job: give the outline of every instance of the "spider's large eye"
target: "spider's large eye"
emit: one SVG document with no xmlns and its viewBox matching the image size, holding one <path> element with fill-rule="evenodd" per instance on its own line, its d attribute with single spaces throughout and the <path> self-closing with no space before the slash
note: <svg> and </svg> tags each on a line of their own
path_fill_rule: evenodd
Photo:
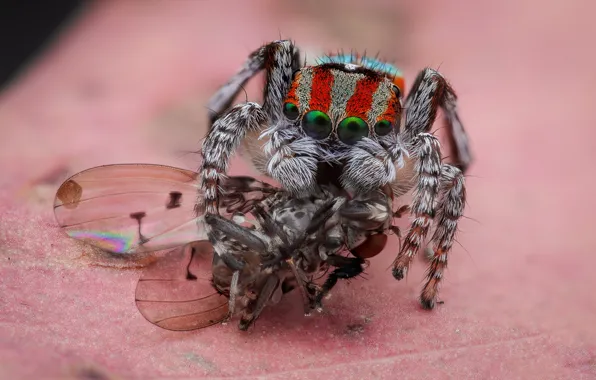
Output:
<svg viewBox="0 0 596 380">
<path fill-rule="evenodd" d="M 302 123 L 302 127 L 305 133 L 309 136 L 315 139 L 319 140 L 327 138 L 330 134 L 332 130 L 332 124 L 330 119 L 328 115 L 321 111 L 310 111 L 303 116 Z"/>
<path fill-rule="evenodd" d="M 299 110 L 297 106 L 293 103 L 288 102 L 284 104 L 283 112 L 286 117 L 291 120 L 295 120 L 299 115 Z"/>
<path fill-rule="evenodd" d="M 347 117 L 339 124 L 337 132 L 339 140 L 348 145 L 353 145 L 364 137 L 368 136 L 369 132 L 368 126 L 365 121 L 358 117 Z"/>
<path fill-rule="evenodd" d="M 386 120 L 380 120 L 375 124 L 374 128 L 376 135 L 380 136 L 384 136 L 389 134 L 393 129 L 393 125 L 390 121 Z"/>
</svg>

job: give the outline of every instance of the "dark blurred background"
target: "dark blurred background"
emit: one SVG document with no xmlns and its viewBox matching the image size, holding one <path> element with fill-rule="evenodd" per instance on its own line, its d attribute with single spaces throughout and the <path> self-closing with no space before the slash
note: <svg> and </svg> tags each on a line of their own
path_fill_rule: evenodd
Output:
<svg viewBox="0 0 596 380">
<path fill-rule="evenodd" d="M 2 90 L 19 71 L 24 66 L 33 60 L 35 56 L 43 50 L 45 44 L 56 36 L 64 22 L 75 16 L 80 8 L 87 1 L 81 0 L 37 1 L 29 0 L 4 0 L 0 6 L 0 90 Z"/>
</svg>

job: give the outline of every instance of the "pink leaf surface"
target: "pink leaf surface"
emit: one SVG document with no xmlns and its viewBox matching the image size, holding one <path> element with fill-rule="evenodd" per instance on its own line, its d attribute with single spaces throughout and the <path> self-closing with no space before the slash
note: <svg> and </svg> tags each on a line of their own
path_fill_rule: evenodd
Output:
<svg viewBox="0 0 596 380">
<path fill-rule="evenodd" d="M 187 332 L 166 331 L 147 322 L 136 308 L 134 290 L 141 271 L 93 265 L 98 251 L 65 237 L 51 215 L 54 192 L 65 178 L 88 167 L 110 163 L 143 162 L 198 168 L 198 156 L 181 156 L 174 151 L 196 150 L 204 131 L 205 109 L 197 110 L 197 123 L 152 122 L 167 109 L 191 96 L 198 109 L 204 105 L 210 94 L 234 72 L 251 49 L 282 34 L 309 48 L 350 47 L 350 37 L 329 37 L 342 20 L 325 23 L 311 15 L 317 7 L 304 1 L 303 12 L 265 0 L 257 2 L 143 2 L 103 1 L 86 10 L 0 98 L 0 186 L 0 378 L 138 378 L 157 377 L 303 379 L 377 379 L 596 379 L 596 255 L 591 210 L 595 209 L 593 166 L 596 159 L 596 114 L 591 110 L 596 97 L 593 44 L 595 5 L 570 2 L 512 1 L 433 1 L 399 7 L 383 1 L 347 2 L 338 10 L 361 46 L 378 23 L 358 24 L 364 8 L 377 10 L 378 22 L 390 24 L 397 12 L 408 22 L 400 39 L 375 38 L 372 46 L 383 48 L 383 56 L 399 56 L 409 84 L 420 67 L 439 67 L 459 93 L 462 118 L 470 134 L 476 159 L 468 180 L 468 206 L 459 237 L 461 245 L 454 248 L 441 298 L 445 303 L 430 313 L 420 309 L 416 301 L 425 270 L 418 260 L 405 281 L 394 281 L 388 268 L 396 253 L 395 241 L 373 261 L 366 278 L 340 284 L 319 316 L 303 317 L 298 293 L 289 295 L 275 308 L 268 308 L 249 332 L 238 332 L 236 323 Z M 241 161 L 235 161 L 232 174 L 251 173 Z"/>
</svg>

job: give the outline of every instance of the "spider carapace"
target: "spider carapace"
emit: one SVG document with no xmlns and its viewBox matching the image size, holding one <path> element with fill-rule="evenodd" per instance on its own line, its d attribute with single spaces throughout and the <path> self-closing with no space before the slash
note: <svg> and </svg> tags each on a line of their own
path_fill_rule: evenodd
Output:
<svg viewBox="0 0 596 380">
<path fill-rule="evenodd" d="M 319 59 L 319 65 L 305 67 L 295 73 L 292 84 L 284 103 L 284 114 L 291 120 L 302 117 L 302 127 L 305 133 L 313 139 L 324 140 L 333 150 L 338 151 L 355 144 L 365 137 L 382 137 L 392 132 L 395 128 L 399 129 L 402 112 L 401 94 L 404 87 L 404 79 L 402 74 L 395 66 L 370 58 L 351 54 L 331 56 Z M 338 185 L 341 172 L 341 163 L 320 161 L 317 168 L 317 183 L 332 183 Z"/>
</svg>

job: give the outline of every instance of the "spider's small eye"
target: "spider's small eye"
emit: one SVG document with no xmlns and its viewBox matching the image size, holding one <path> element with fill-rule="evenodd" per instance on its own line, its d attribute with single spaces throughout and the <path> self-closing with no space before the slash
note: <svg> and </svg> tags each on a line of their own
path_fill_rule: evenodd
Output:
<svg viewBox="0 0 596 380">
<path fill-rule="evenodd" d="M 401 89 L 396 85 L 394 85 L 392 89 L 395 94 L 397 98 L 401 98 L 402 94 Z"/>
<path fill-rule="evenodd" d="M 374 127 L 375 133 L 379 136 L 384 136 L 389 134 L 393 129 L 393 125 L 390 121 L 386 120 L 381 120 L 376 123 Z"/>
<path fill-rule="evenodd" d="M 330 134 L 332 130 L 332 124 L 330 119 L 328 115 L 321 111 L 310 111 L 303 116 L 302 123 L 302 127 L 305 133 L 309 136 L 315 139 L 321 140 L 327 138 Z"/>
<path fill-rule="evenodd" d="M 340 123 L 337 131 L 339 140 L 348 145 L 353 145 L 364 137 L 368 136 L 369 130 L 367 123 L 359 117 L 348 117 L 343 120 Z"/>
<path fill-rule="evenodd" d="M 284 104 L 283 112 L 286 117 L 291 120 L 295 120 L 299 115 L 299 110 L 297 106 L 294 104 L 288 102 Z"/>
</svg>

